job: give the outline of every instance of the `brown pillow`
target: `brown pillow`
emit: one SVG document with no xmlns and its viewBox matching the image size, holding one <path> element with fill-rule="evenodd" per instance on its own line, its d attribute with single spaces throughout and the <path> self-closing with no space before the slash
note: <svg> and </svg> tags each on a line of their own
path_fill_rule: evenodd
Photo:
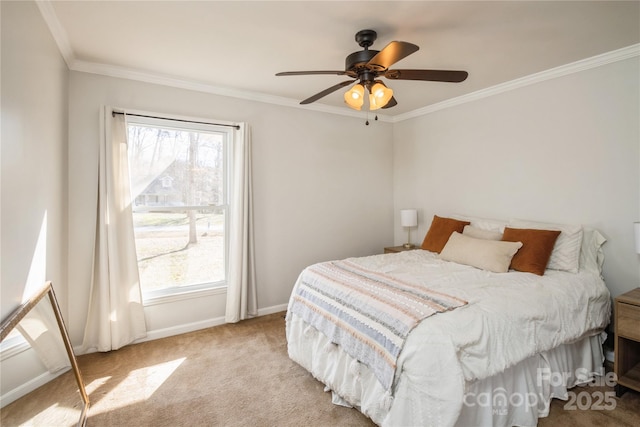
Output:
<svg viewBox="0 0 640 427">
<path fill-rule="evenodd" d="M 556 230 L 521 229 L 505 227 L 502 240 L 514 242 L 518 241 L 523 243 L 522 247 L 513 257 L 511 263 L 511 268 L 518 271 L 534 273 L 543 276 L 557 238 L 562 231 Z"/>
<path fill-rule="evenodd" d="M 440 253 L 446 244 L 452 233 L 456 231 L 462 233 L 465 226 L 471 223 L 467 221 L 462 221 L 450 218 L 445 218 L 434 215 L 431 225 L 423 241 L 421 248 L 432 252 Z"/>
</svg>

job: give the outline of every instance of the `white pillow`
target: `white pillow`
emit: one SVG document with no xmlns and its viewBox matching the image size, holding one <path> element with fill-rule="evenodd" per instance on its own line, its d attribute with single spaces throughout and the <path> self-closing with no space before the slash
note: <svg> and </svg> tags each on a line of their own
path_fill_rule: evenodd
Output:
<svg viewBox="0 0 640 427">
<path fill-rule="evenodd" d="M 602 268 L 604 260 L 604 254 L 601 246 L 607 241 L 597 230 L 585 227 L 583 230 L 583 238 L 580 256 L 580 270 L 588 271 L 596 274 L 600 276 L 602 275 Z"/>
<path fill-rule="evenodd" d="M 472 266 L 481 269 L 499 273 L 507 272 L 513 257 L 522 246 L 522 242 L 508 242 L 478 239 L 466 236 L 457 232 L 453 232 L 440 254 L 439 258 L 444 260 Z"/>
<path fill-rule="evenodd" d="M 514 219 L 509 222 L 509 227 L 531 229 L 560 230 L 561 232 L 556 241 L 548 263 L 546 268 L 549 269 L 559 270 L 577 273 L 579 269 L 580 252 L 583 238 L 583 229 L 581 225 L 573 225 L 549 223 Z"/>
<path fill-rule="evenodd" d="M 471 237 L 479 239 L 499 241 L 502 240 L 503 233 L 497 231 L 493 231 L 475 227 L 470 225 L 466 225 L 463 230 L 462 234 Z"/>
<path fill-rule="evenodd" d="M 451 216 L 460 220 L 467 221 L 471 223 L 470 225 L 479 229 L 493 231 L 503 233 L 505 227 L 508 223 L 508 221 L 496 219 L 492 219 L 470 216 L 465 216 L 456 214 Z"/>
</svg>

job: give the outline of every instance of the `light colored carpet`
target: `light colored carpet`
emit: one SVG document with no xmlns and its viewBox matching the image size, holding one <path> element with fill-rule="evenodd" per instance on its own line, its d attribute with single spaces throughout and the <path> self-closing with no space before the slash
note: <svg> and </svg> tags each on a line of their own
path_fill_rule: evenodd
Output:
<svg viewBox="0 0 640 427">
<path fill-rule="evenodd" d="M 372 426 L 372 422 L 356 410 L 332 405 L 330 394 L 323 391 L 323 385 L 287 357 L 283 314 L 279 313 L 230 325 L 225 325 L 177 336 L 130 346 L 110 353 L 96 353 L 79 357 L 79 362 L 92 404 L 87 425 L 91 427 L 106 426 Z M 564 410 L 565 401 L 553 400 L 550 417 L 540 420 L 540 426 L 640 426 L 640 393 L 628 392 L 617 401 L 614 411 Z M 26 423 L 33 425 L 45 425 L 18 415 L 22 409 L 30 406 L 45 409 L 61 402 L 60 387 L 50 383 L 2 410 L 2 427 Z M 65 374 L 53 383 L 74 380 Z M 48 425 L 70 425 L 65 422 Z"/>
<path fill-rule="evenodd" d="M 136 425 L 157 426 L 243 426 L 340 425 L 366 426 L 372 423 L 357 411 L 332 405 L 330 395 L 323 392 L 323 385 L 287 357 L 283 313 L 224 326 L 131 346 L 106 354 L 97 353 L 81 357 L 80 364 L 87 384 L 92 384 L 90 392 L 92 403 L 88 422 L 89 426 L 112 426 L 125 425 L 134 419 Z"/>
</svg>

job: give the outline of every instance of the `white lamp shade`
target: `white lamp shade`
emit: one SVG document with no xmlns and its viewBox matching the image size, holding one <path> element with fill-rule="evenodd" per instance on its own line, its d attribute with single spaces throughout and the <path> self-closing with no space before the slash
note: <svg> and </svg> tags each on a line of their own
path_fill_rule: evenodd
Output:
<svg viewBox="0 0 640 427">
<path fill-rule="evenodd" d="M 640 254 L 640 222 L 634 222 L 634 229 L 635 243 L 635 247 L 636 253 Z"/>
<path fill-rule="evenodd" d="M 415 209 L 405 209 L 400 211 L 401 221 L 401 225 L 404 227 L 413 227 L 417 226 L 417 210 Z"/>
</svg>

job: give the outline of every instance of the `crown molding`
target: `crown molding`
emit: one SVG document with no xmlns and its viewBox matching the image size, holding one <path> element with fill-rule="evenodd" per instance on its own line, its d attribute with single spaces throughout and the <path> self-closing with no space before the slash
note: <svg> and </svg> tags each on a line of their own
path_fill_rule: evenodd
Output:
<svg viewBox="0 0 640 427">
<path fill-rule="evenodd" d="M 288 107 L 358 118 L 367 119 L 371 112 L 359 112 L 346 108 L 315 104 L 302 105 L 295 99 L 213 85 L 160 74 L 111 65 L 80 60 L 76 58 L 65 31 L 58 19 L 50 0 L 36 0 L 37 5 L 67 65 L 70 70 L 102 75 L 144 82 L 253 101 Z M 499 94 L 508 91 L 619 61 L 640 56 L 640 44 L 636 44 L 595 56 L 503 83 L 395 116 L 377 114 L 378 121 L 395 123 L 432 113 L 437 111 Z"/>
<path fill-rule="evenodd" d="M 365 119 L 370 112 L 359 112 L 346 108 L 315 104 L 302 105 L 294 99 L 218 86 L 159 74 L 110 65 L 77 60 L 66 61 L 71 70 L 127 79 L 230 97 L 294 108 L 340 115 Z M 378 120 L 384 122 L 399 122 L 432 113 L 441 110 L 492 96 L 505 92 L 612 63 L 640 56 L 640 43 L 571 63 L 510 81 L 418 109 L 396 116 L 390 116 L 378 114 Z"/>
<path fill-rule="evenodd" d="M 49 29 L 68 68 L 71 68 L 71 64 L 75 61 L 75 55 L 68 39 L 67 33 L 62 26 L 54 10 L 50 0 L 36 0 L 35 2 L 45 22 Z"/>
<path fill-rule="evenodd" d="M 367 112 L 359 112 L 348 109 L 318 104 L 300 105 L 298 100 L 255 92 L 246 91 L 199 82 L 156 73 L 148 72 L 117 66 L 79 60 L 73 60 L 69 66 L 70 70 L 138 81 L 223 96 L 282 106 L 359 118 L 360 119 L 367 119 Z M 378 121 L 393 122 L 391 117 L 378 114 Z"/>
<path fill-rule="evenodd" d="M 615 62 L 624 60 L 640 56 L 640 44 L 635 44 L 630 46 L 581 60 L 510 81 L 454 98 L 411 111 L 394 117 L 392 122 L 398 122 L 432 113 L 441 110 L 485 98 L 509 91 L 545 81 L 594 68 Z"/>
<path fill-rule="evenodd" d="M 348 109 L 318 104 L 300 105 L 298 100 L 261 93 L 245 91 L 236 89 L 208 84 L 160 74 L 111 65 L 92 62 L 77 59 L 69 41 L 67 34 L 57 16 L 50 0 L 35 0 L 41 14 L 53 37 L 69 70 L 89 73 L 132 80 L 201 92 L 282 106 L 327 113 L 363 119 L 367 119 L 368 112 L 360 112 Z M 378 120 L 384 122 L 393 122 L 392 116 L 377 114 Z"/>
</svg>

